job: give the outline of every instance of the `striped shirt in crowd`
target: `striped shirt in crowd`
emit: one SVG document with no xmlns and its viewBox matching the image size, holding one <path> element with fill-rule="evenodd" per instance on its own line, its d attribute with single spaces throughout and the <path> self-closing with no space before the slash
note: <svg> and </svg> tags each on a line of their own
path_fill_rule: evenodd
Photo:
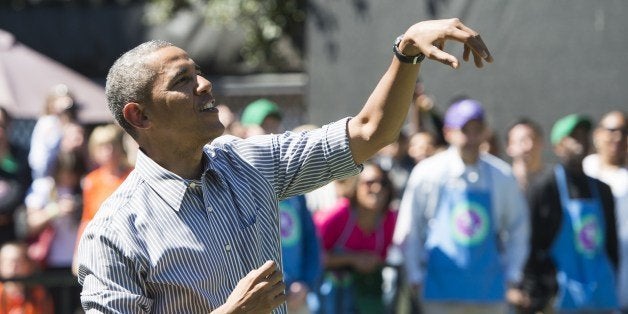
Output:
<svg viewBox="0 0 628 314">
<path fill-rule="evenodd" d="M 208 313 L 224 303 L 240 279 L 270 259 L 281 265 L 281 254 L 277 200 L 306 192 L 335 179 L 357 174 L 361 168 L 354 163 L 349 147 L 346 129 L 348 118 L 307 133 L 287 133 L 279 135 L 263 135 L 242 140 L 231 136 L 223 136 L 204 148 L 204 170 L 200 180 L 186 180 L 160 166 L 141 152 L 138 153 L 135 169 L 123 184 L 103 205 L 82 236 L 79 248 L 79 281 L 83 286 L 81 297 L 83 307 L 90 313 L 140 313 L 144 312 L 165 313 Z M 273 313 L 286 313 L 285 303 Z"/>
</svg>

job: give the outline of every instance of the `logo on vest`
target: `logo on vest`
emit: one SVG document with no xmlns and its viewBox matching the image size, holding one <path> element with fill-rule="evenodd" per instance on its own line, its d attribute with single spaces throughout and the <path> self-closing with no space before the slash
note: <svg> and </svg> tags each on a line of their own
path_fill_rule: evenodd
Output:
<svg viewBox="0 0 628 314">
<path fill-rule="evenodd" d="M 576 248 L 578 252 L 584 255 L 593 255 L 597 252 L 600 247 L 602 240 L 602 234 L 598 219 L 595 215 L 590 214 L 583 217 L 583 218 L 579 223 L 574 226 Z"/>
<path fill-rule="evenodd" d="M 284 206 L 280 203 L 279 217 L 280 219 L 280 231 L 281 235 L 282 245 L 287 246 L 293 245 L 297 242 L 301 235 L 301 230 L 298 217 L 295 209 L 290 206 Z"/>
<path fill-rule="evenodd" d="M 489 220 L 486 208 L 478 203 L 472 202 L 464 202 L 455 207 L 452 213 L 451 220 L 454 239 L 460 244 L 469 246 L 481 243 L 487 236 L 489 228 Z"/>
</svg>

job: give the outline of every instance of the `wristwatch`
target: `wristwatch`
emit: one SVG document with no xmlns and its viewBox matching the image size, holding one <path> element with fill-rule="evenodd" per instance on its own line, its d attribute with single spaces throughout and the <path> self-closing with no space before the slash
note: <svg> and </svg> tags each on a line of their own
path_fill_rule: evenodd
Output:
<svg viewBox="0 0 628 314">
<path fill-rule="evenodd" d="M 400 62 L 412 64 L 417 64 L 421 62 L 425 57 L 426 56 L 422 53 L 417 54 L 419 55 L 413 56 L 408 56 L 404 55 L 400 50 L 399 52 L 399 45 L 403 38 L 403 35 L 399 35 L 396 39 L 393 45 L 393 52 L 396 57 Z"/>
</svg>

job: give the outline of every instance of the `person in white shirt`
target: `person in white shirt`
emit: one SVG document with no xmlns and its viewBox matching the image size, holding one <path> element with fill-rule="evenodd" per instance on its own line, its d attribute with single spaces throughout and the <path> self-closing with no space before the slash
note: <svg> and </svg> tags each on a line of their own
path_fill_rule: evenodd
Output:
<svg viewBox="0 0 628 314">
<path fill-rule="evenodd" d="M 620 262 L 618 278 L 618 293 L 620 305 L 622 312 L 628 312 L 628 179 L 627 156 L 627 136 L 628 132 L 626 114 L 620 111 L 611 111 L 603 116 L 594 131 L 593 138 L 596 153 L 588 156 L 583 161 L 584 172 L 589 176 L 596 178 L 610 186 L 615 202 L 615 211 L 617 223 L 620 252 Z"/>
<path fill-rule="evenodd" d="M 483 108 L 477 100 L 463 99 L 452 104 L 446 113 L 444 126 L 445 136 L 450 145 L 449 149 L 424 160 L 413 169 L 400 206 L 400 214 L 393 239 L 402 249 L 408 281 L 422 304 L 424 313 L 507 313 L 506 292 L 517 285 L 521 279 L 523 266 L 527 257 L 529 242 L 529 215 L 527 205 L 508 164 L 489 154 L 480 152 L 480 145 L 484 139 L 486 128 Z"/>
</svg>

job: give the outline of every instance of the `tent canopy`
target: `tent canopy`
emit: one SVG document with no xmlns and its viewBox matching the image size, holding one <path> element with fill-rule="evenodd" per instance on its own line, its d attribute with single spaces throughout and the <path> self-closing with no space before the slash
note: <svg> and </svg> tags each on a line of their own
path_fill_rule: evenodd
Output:
<svg viewBox="0 0 628 314">
<path fill-rule="evenodd" d="M 64 84 L 68 86 L 80 107 L 79 114 L 79 120 L 84 123 L 100 123 L 113 121 L 108 111 L 105 98 L 104 87 L 71 69 L 18 42 L 12 34 L 0 29 L 0 105 L 5 107 L 9 112 L 17 118 L 26 119 L 35 119 L 43 113 L 44 102 L 47 95 L 53 86 L 60 84 Z"/>
</svg>

